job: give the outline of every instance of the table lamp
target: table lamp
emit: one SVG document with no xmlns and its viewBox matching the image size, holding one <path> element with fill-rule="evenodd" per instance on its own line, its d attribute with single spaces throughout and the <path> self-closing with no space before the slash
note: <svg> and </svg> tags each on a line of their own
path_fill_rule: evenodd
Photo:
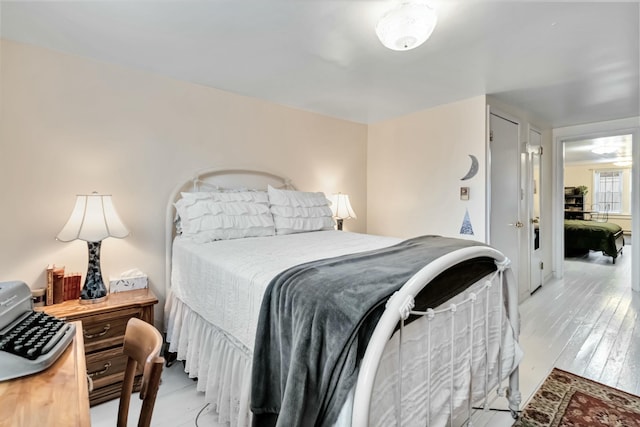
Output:
<svg viewBox="0 0 640 427">
<path fill-rule="evenodd" d="M 94 192 L 89 195 L 77 195 L 76 204 L 67 222 L 56 238 L 61 241 L 66 242 L 78 239 L 86 241 L 88 246 L 88 268 L 84 285 L 81 291 L 80 302 L 88 304 L 101 302 L 107 299 L 107 289 L 103 281 L 100 266 L 100 253 L 101 241 L 108 237 L 124 238 L 130 233 L 120 219 L 112 203 L 111 195 L 102 195 Z"/>
<path fill-rule="evenodd" d="M 342 231 L 343 221 L 345 219 L 358 219 L 350 203 L 349 196 L 341 193 L 337 193 L 332 195 L 331 199 L 331 208 L 333 215 L 337 221 L 337 229 Z"/>
</svg>

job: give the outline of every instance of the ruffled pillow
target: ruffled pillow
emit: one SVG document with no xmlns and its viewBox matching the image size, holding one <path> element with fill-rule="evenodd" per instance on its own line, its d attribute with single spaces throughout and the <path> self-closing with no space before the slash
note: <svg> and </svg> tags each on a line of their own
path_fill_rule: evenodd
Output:
<svg viewBox="0 0 640 427">
<path fill-rule="evenodd" d="M 306 192 L 287 190 L 281 190 L 268 186 L 268 193 L 270 208 L 273 218 L 277 235 L 290 234 L 304 232 L 327 230 L 333 230 L 335 225 L 329 203 L 330 203 L 323 192 Z"/>
<path fill-rule="evenodd" d="M 200 243 L 223 240 L 251 237 L 273 236 L 275 232 L 275 226 L 269 207 L 268 193 L 257 191 L 236 191 L 234 192 L 186 192 L 181 194 L 182 198 L 175 203 L 181 235 Z"/>
</svg>

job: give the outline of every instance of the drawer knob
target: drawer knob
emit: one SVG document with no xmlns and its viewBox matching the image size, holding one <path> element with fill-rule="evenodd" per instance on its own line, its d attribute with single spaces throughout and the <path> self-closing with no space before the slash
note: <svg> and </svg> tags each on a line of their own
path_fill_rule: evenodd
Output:
<svg viewBox="0 0 640 427">
<path fill-rule="evenodd" d="M 105 362 L 103 369 L 89 373 L 87 374 L 89 378 L 93 378 L 94 376 L 98 376 L 104 374 L 108 371 L 111 366 L 111 362 L 110 361 L 106 363 Z"/>
<path fill-rule="evenodd" d="M 100 333 L 88 334 L 86 330 L 84 331 L 83 332 L 85 339 L 90 339 L 103 336 L 104 335 L 108 332 L 110 328 L 110 324 L 108 322 Z"/>
</svg>

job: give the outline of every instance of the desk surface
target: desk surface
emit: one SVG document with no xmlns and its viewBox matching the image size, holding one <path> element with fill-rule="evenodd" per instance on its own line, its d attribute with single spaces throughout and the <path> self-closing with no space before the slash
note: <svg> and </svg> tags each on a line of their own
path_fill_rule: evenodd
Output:
<svg viewBox="0 0 640 427">
<path fill-rule="evenodd" d="M 52 366 L 38 373 L 0 383 L 0 426 L 41 427 L 71 426 L 86 427 L 90 426 L 90 414 L 83 339 L 81 322 L 74 322 L 76 329 L 75 338 L 65 351 Z"/>
</svg>

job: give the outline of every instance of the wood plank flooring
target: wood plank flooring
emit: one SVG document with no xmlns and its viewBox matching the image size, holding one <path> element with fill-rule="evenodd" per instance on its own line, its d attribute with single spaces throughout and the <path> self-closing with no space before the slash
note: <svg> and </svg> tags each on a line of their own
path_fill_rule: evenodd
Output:
<svg viewBox="0 0 640 427">
<path fill-rule="evenodd" d="M 565 277 L 561 280 L 553 279 L 520 305 L 521 325 L 520 341 L 524 351 L 524 358 L 520 366 L 520 387 L 523 402 L 521 406 L 525 405 L 554 366 L 640 396 L 640 294 L 631 291 L 631 245 L 626 247 L 614 266 L 609 258 L 594 252 L 583 258 L 573 258 L 565 260 Z M 181 362 L 163 371 L 163 380 L 155 407 L 152 425 L 157 427 L 218 426 L 209 406 L 205 407 L 204 394 L 196 391 L 196 383 L 183 374 Z M 479 412 L 473 416 L 473 427 L 509 427 L 514 423 L 509 413 L 497 410 L 506 408 L 503 403 L 496 401 L 492 406 L 497 411 Z M 92 426 L 115 426 L 118 401 L 114 400 L 91 408 Z M 140 404 L 134 395 L 130 416 L 130 425 L 136 425 Z"/>
</svg>

